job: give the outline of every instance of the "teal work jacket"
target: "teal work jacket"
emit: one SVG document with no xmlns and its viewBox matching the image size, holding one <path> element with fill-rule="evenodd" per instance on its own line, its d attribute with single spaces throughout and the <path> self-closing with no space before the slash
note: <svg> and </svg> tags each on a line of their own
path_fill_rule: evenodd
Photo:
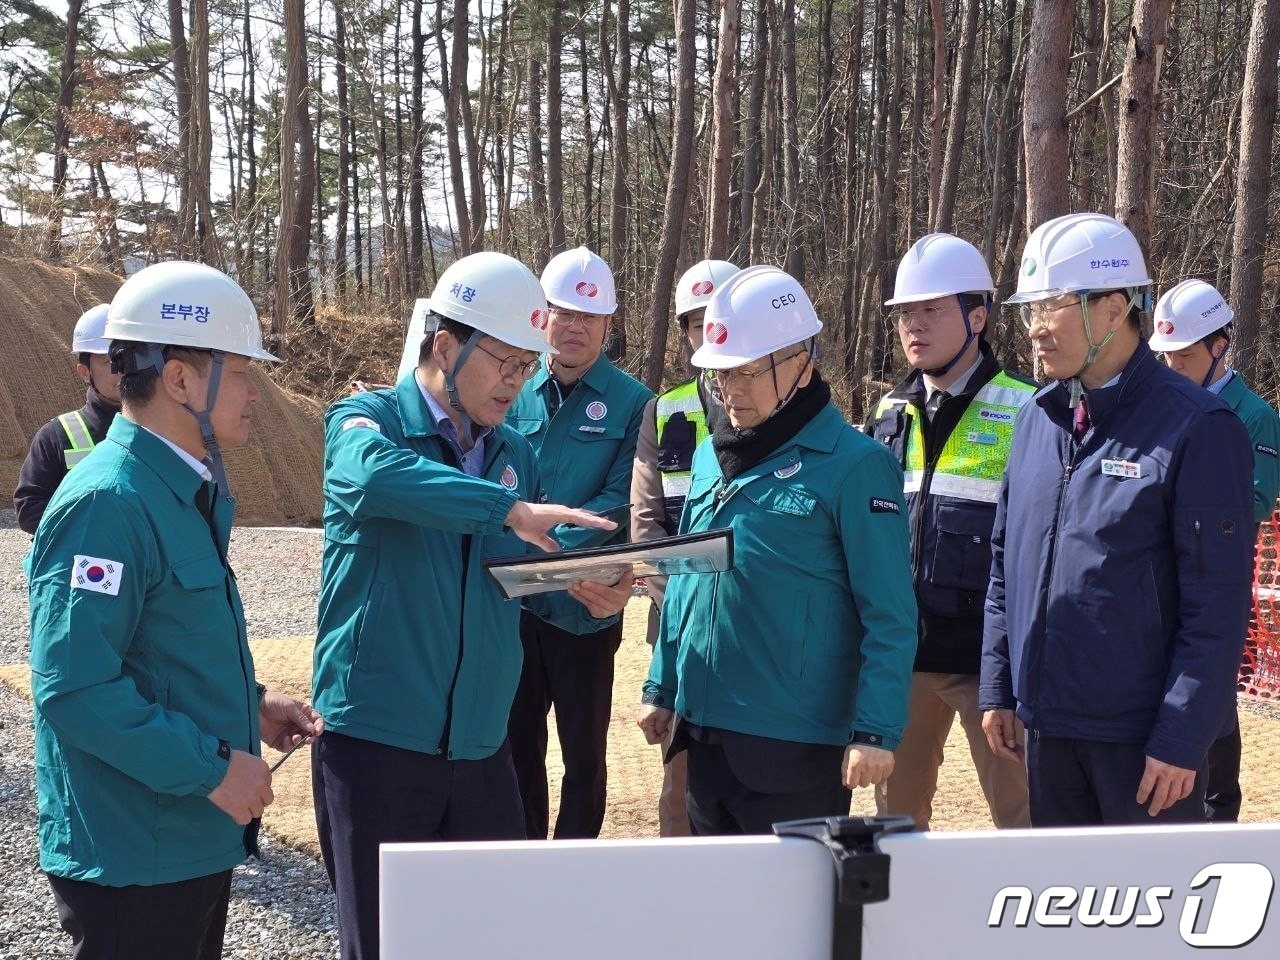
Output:
<svg viewBox="0 0 1280 960">
<path fill-rule="evenodd" d="M 892 750 L 899 744 L 907 719 L 909 690 L 917 639 L 917 607 L 913 588 L 901 468 L 887 449 L 850 427 L 830 405 L 770 457 L 726 483 L 710 441 L 702 442 L 694 455 L 691 486 L 680 525 L 681 534 L 728 527 L 734 534 L 733 570 L 722 574 L 672 576 L 669 581 L 644 698 L 697 724 L 793 742 L 840 745 L 855 739 Z"/>
<path fill-rule="evenodd" d="M 26 562 L 30 595 L 32 690 L 35 704 L 36 772 L 41 868 L 54 875 L 111 886 L 154 885 L 196 878 L 229 869 L 244 858 L 243 828 L 206 798 L 226 774 L 228 759 L 218 756 L 220 739 L 236 750 L 259 753 L 257 691 L 241 603 L 231 569 L 224 563 L 234 505 L 220 497 L 215 508 L 216 539 L 195 500 L 202 478 L 158 437 L 119 415 L 101 445 L 58 486 L 39 527 Z"/>
<path fill-rule="evenodd" d="M 616 367 L 606 356 L 601 355 L 551 416 L 548 401 L 554 404 L 559 387 L 548 371 L 546 360 L 520 392 L 508 415 L 508 423 L 528 439 L 537 453 L 547 502 L 601 512 L 625 505 L 630 495 L 631 475 L 644 407 L 654 396 L 648 388 Z M 572 634 L 594 633 L 618 621 L 621 614 L 598 620 L 564 591 L 532 596 L 525 601 L 528 609 L 543 620 Z M 609 518 L 618 522 L 618 533 L 603 541 L 598 531 L 570 526 L 557 526 L 550 533 L 567 549 L 625 540 L 629 526 L 628 516 L 615 514 Z"/>
<path fill-rule="evenodd" d="M 483 477 L 471 477 L 454 465 L 452 449 L 439 433 L 412 373 L 395 387 L 347 397 L 333 404 L 326 414 L 324 542 L 313 680 L 314 707 L 325 717 L 327 729 L 400 748 L 458 759 L 481 759 L 494 754 L 505 740 L 508 715 L 522 667 L 518 601 L 506 601 L 483 567 L 485 558 L 525 554 L 529 547 L 503 525 L 516 500 L 537 501 L 540 489 L 537 464 L 532 449 L 515 430 L 501 424 L 486 439 Z"/>
</svg>

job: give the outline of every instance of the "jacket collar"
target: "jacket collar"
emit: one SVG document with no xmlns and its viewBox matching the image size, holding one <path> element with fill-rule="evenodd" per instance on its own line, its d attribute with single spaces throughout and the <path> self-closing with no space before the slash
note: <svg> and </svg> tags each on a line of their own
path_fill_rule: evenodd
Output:
<svg viewBox="0 0 1280 960">
<path fill-rule="evenodd" d="M 961 393 L 953 396 L 971 397 L 1000 372 L 1001 368 L 992 348 L 984 339 L 979 344 L 980 362 Z M 928 397 L 921 370 L 913 370 L 889 395 L 895 399 L 903 399 L 918 407 L 923 408 Z"/>
<path fill-rule="evenodd" d="M 1119 405 L 1121 400 L 1131 387 L 1148 379 L 1159 363 L 1144 337 L 1140 340 L 1137 347 L 1121 372 L 1118 382 L 1113 385 L 1085 391 L 1085 399 L 1091 423 L 1096 426 L 1104 421 Z M 1069 406 L 1069 389 L 1067 381 L 1052 381 L 1036 393 L 1035 401 L 1063 430 L 1072 431 L 1073 413 Z"/>
<path fill-rule="evenodd" d="M 603 351 L 597 359 L 578 382 L 584 384 L 594 392 L 601 395 L 605 394 L 612 377 L 614 365 Z M 530 380 L 529 385 L 534 390 L 540 390 L 552 377 L 550 370 L 550 354 L 544 354 L 538 370 Z"/>
<path fill-rule="evenodd" d="M 106 439 L 122 446 L 155 473 L 172 491 L 184 503 L 193 503 L 195 496 L 203 481 L 199 475 L 157 436 L 123 415 L 112 420 Z"/>
<path fill-rule="evenodd" d="M 402 423 L 404 435 L 408 437 L 436 436 L 439 432 L 417 382 L 415 369 L 401 379 L 395 389 L 398 408 Z"/>
</svg>

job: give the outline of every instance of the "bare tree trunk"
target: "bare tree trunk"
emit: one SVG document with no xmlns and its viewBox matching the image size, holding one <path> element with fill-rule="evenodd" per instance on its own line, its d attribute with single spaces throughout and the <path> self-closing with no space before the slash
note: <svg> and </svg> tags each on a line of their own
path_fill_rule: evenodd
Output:
<svg viewBox="0 0 1280 960">
<path fill-rule="evenodd" d="M 247 213 L 244 229 L 246 240 L 243 261 L 237 265 L 237 279 L 241 286 L 252 295 L 256 265 L 255 248 L 257 241 L 258 227 L 262 220 L 258 207 L 258 179 L 256 137 L 257 133 L 256 89 L 255 84 L 256 60 L 254 56 L 251 26 L 250 0 L 244 0 L 242 24 L 242 40 L 244 48 L 243 68 L 247 78 L 243 108 L 245 129 L 244 148 L 248 163 L 247 185 L 241 201 Z"/>
<path fill-rule="evenodd" d="M 1048 220 L 1067 213 L 1069 208 L 1068 163 L 1069 154 L 1066 121 L 1066 89 L 1069 49 L 1063 38 L 1070 35 L 1074 4 L 1069 0 L 1037 0 L 1032 17 L 1024 87 L 1023 126 L 1027 197 L 1026 202 L 1027 230 L 1031 230 Z"/>
<path fill-rule="evenodd" d="M 460 246 L 460 255 L 465 256 L 472 252 L 470 247 L 472 231 L 469 218 L 459 136 L 462 125 L 461 102 L 466 93 L 465 86 L 458 83 L 456 75 L 458 71 L 456 62 L 451 75 L 441 24 L 443 15 L 443 0 L 437 0 L 436 7 L 437 39 L 441 73 L 441 90 L 446 92 L 446 123 L 445 138 L 447 146 L 454 211 L 457 221 L 457 235 Z M 462 68 L 464 79 L 467 48 L 465 34 L 460 45 L 455 21 L 454 33 L 453 54 L 456 59 L 460 52 L 464 64 Z M 458 6 L 465 6 L 466 0 L 458 0 Z"/>
<path fill-rule="evenodd" d="M 273 345 L 282 350 L 289 324 L 294 321 L 309 323 L 315 321 L 308 266 L 309 229 L 315 177 L 306 63 L 305 0 L 285 0 L 284 17 L 287 66 L 280 141 L 280 234 L 277 247 L 275 312 L 272 324 Z"/>
<path fill-rule="evenodd" d="M 729 199 L 732 186 L 733 151 L 736 120 L 733 110 L 733 92 L 737 85 L 736 68 L 740 36 L 741 0 L 720 0 L 717 59 L 712 89 L 713 105 L 713 141 L 709 199 L 707 213 L 708 234 L 707 257 L 724 260 L 728 252 L 729 214 Z"/>
<path fill-rule="evenodd" d="M 751 258 L 753 219 L 756 195 L 761 180 L 762 152 L 762 116 L 768 67 L 768 0 L 757 0 L 752 39 L 752 71 L 743 145 L 743 166 L 740 202 L 740 233 L 735 256 Z"/>
<path fill-rule="evenodd" d="M 77 54 L 81 7 L 81 0 L 69 0 L 66 21 L 66 36 L 60 75 L 60 87 L 53 148 L 54 156 L 54 175 L 46 245 L 46 257 L 55 263 L 61 261 L 61 244 L 66 182 L 68 173 L 68 153 L 70 137 L 69 117 L 78 80 Z"/>
<path fill-rule="evenodd" d="M 617 0 L 615 68 L 607 71 L 613 129 L 609 259 L 616 276 L 623 277 L 625 283 L 631 283 L 628 244 L 630 196 L 627 181 L 629 150 L 629 111 L 631 75 L 630 0 Z M 626 297 L 621 297 L 611 328 L 609 357 L 619 361 L 626 355 Z M 608 0 L 606 0 L 601 29 L 607 31 Z M 602 48 L 606 45 L 602 36 Z"/>
<path fill-rule="evenodd" d="M 541 120 L 541 64 L 536 55 L 531 53 L 528 61 L 527 78 L 528 161 L 530 170 L 531 192 L 534 224 L 534 257 L 535 269 L 540 269 L 549 259 L 550 236 L 548 218 L 547 189 L 546 172 L 543 158 Z"/>
<path fill-rule="evenodd" d="M 1253 10 L 1245 73 L 1240 141 L 1240 154 L 1236 193 L 1234 234 L 1231 255 L 1230 300 L 1234 308 L 1236 337 L 1231 362 L 1237 365 L 1248 380 L 1256 379 L 1261 321 L 1260 314 L 1269 201 L 1271 156 L 1277 103 L 1277 57 L 1280 52 L 1280 0 L 1256 0 Z"/>
<path fill-rule="evenodd" d="M 209 69 L 209 33 L 208 0 L 192 0 L 191 12 L 190 72 L 192 117 L 189 162 L 193 212 L 195 216 L 194 246 L 203 261 L 217 267 L 223 266 L 212 212 L 211 181 L 212 133 L 210 110 Z"/>
<path fill-rule="evenodd" d="M 177 175 L 179 194 L 179 210 L 173 242 L 174 256 L 184 258 L 192 255 L 195 233 L 195 210 L 191 181 L 191 83 L 189 73 L 189 55 L 181 0 L 168 0 L 171 58 L 174 74 L 174 85 L 179 133 L 179 153 Z"/>
<path fill-rule="evenodd" d="M 1150 263 L 1150 236 L 1155 205 L 1154 184 L 1158 84 L 1164 51 L 1171 0 L 1139 0 L 1135 4 L 1120 94 L 1121 115 L 1119 121 L 1115 216 L 1133 232 Z"/>
<path fill-rule="evenodd" d="M 333 0 L 335 19 L 335 72 L 337 91 L 338 121 L 338 198 L 335 229 L 335 291 L 340 304 L 345 300 L 347 289 L 348 260 L 347 255 L 348 223 L 350 200 L 349 184 L 350 174 L 350 156 L 349 143 L 351 122 L 347 70 L 346 28 L 342 0 Z M 415 25 L 421 11 L 421 0 L 415 0 Z"/>
<path fill-rule="evenodd" d="M 930 0 L 930 10 L 933 29 L 933 90 L 930 145 L 929 178 L 930 187 L 928 220 L 930 224 L 936 222 L 941 192 L 943 163 L 945 94 L 947 47 L 946 42 L 946 26 L 943 17 L 942 0 Z"/>
<path fill-rule="evenodd" d="M 554 1 L 550 6 L 550 18 L 547 41 L 547 148 L 546 185 L 548 207 L 551 255 L 557 254 L 565 249 L 563 189 L 562 88 L 561 82 L 562 36 L 560 8 Z"/>
<path fill-rule="evenodd" d="M 784 0 L 782 18 L 783 127 L 783 186 L 784 216 L 787 224 L 785 270 L 803 285 L 805 277 L 805 254 L 799 227 L 802 222 L 799 158 L 799 140 L 798 129 L 799 93 L 796 70 L 795 31 L 795 0 Z"/>
<path fill-rule="evenodd" d="M 469 53 L 469 10 L 467 0 L 456 0 L 453 41 L 453 68 L 452 85 L 462 120 L 464 139 L 466 147 L 470 196 L 469 222 L 471 230 L 469 249 L 473 252 L 483 249 L 483 240 L 486 223 L 486 202 L 481 167 L 482 160 L 472 114 L 468 77 Z"/>
<path fill-rule="evenodd" d="M 650 304 L 650 327 L 643 371 L 644 382 L 653 390 L 659 389 L 664 373 L 670 301 L 680 249 L 688 187 L 688 173 L 693 144 L 695 63 L 696 0 L 675 0 L 675 17 L 677 62 L 675 83 L 677 95 L 674 117 L 671 158 L 658 260 Z"/>
<path fill-rule="evenodd" d="M 957 62 L 952 90 L 952 103 L 942 175 L 942 182 L 937 209 L 937 215 L 931 228 L 936 231 L 951 232 L 954 226 L 954 215 L 960 167 L 963 160 L 965 137 L 968 126 L 968 104 L 978 20 L 979 0 L 964 0 L 963 31 L 958 43 Z M 894 77 L 894 87 L 899 81 Z"/>
<path fill-rule="evenodd" d="M 592 130 L 589 78 L 590 74 L 587 38 L 587 20 L 588 2 L 582 0 L 578 8 L 579 21 L 577 34 L 580 64 L 580 106 L 582 118 L 583 148 L 585 155 L 585 174 L 583 178 L 583 211 L 580 219 L 583 242 L 589 249 L 598 250 L 598 233 L 593 220 L 596 195 L 594 180 L 596 173 L 596 145 Z"/>
</svg>

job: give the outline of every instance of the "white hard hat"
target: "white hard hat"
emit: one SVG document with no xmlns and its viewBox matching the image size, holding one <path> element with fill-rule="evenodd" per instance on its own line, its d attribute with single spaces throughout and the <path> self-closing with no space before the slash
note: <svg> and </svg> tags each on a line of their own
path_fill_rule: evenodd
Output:
<svg viewBox="0 0 1280 960">
<path fill-rule="evenodd" d="M 1153 317 L 1154 333 L 1150 341 L 1150 349 L 1160 352 L 1170 352 L 1184 349 L 1226 326 L 1234 319 L 1233 311 L 1215 287 L 1200 279 L 1187 279 L 1177 284 L 1162 296 L 1156 304 Z"/>
<path fill-rule="evenodd" d="M 596 315 L 611 315 L 617 310 L 615 282 L 611 269 L 605 261 L 586 247 L 582 246 L 556 255 L 548 262 L 541 275 L 541 283 L 547 302 L 554 306 Z"/>
<path fill-rule="evenodd" d="M 1143 254 L 1136 238 L 1128 228 L 1112 217 L 1096 213 L 1082 213 L 1055 218 L 1037 227 L 1028 238 L 1020 267 L 1016 292 L 1007 302 L 1016 304 L 1048 299 L 1073 291 L 1104 291 L 1149 286 L 1152 282 L 1147 273 Z"/>
<path fill-rule="evenodd" d="M 518 350 L 557 353 L 548 345 L 545 333 L 548 317 L 546 300 L 538 280 L 523 263 L 502 253 L 484 251 L 458 259 L 441 274 L 430 297 L 431 312 L 476 329 Z"/>
<path fill-rule="evenodd" d="M 717 289 L 732 276 L 740 271 L 739 267 L 729 261 L 706 259 L 695 264 L 685 271 L 678 281 L 675 292 L 675 313 L 678 320 L 692 311 L 706 306 Z"/>
<path fill-rule="evenodd" d="M 76 322 L 72 337 L 72 352 L 78 354 L 83 353 L 104 355 L 108 354 L 109 340 L 103 335 L 108 315 L 109 304 L 100 304 L 84 312 Z"/>
<path fill-rule="evenodd" d="M 897 268 L 893 298 L 885 302 L 886 306 L 925 301 L 967 293 L 993 294 L 995 288 L 987 262 L 979 250 L 969 242 L 948 233 L 932 233 L 919 238 L 905 253 Z"/>
<path fill-rule="evenodd" d="M 789 345 L 800 343 L 816 336 L 823 327 L 808 296 L 798 281 L 779 268 L 771 266 L 753 266 L 741 271 L 729 278 L 712 296 L 704 315 L 704 344 L 692 355 L 692 363 L 700 368 L 715 369 L 730 369 L 763 357 Z"/>
<path fill-rule="evenodd" d="M 263 349 L 257 312 L 249 296 L 227 275 L 205 264 L 182 261 L 170 261 L 152 265 L 137 272 L 122 285 L 111 302 L 103 336 L 110 341 L 120 340 L 225 352 L 245 356 L 251 359 L 278 362 L 278 358 Z"/>
</svg>

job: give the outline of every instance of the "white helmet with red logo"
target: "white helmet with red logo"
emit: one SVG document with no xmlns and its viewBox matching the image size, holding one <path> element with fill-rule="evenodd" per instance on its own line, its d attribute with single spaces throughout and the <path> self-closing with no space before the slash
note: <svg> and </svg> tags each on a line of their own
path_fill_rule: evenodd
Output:
<svg viewBox="0 0 1280 960">
<path fill-rule="evenodd" d="M 1154 310 L 1154 333 L 1149 342 L 1152 350 L 1159 352 L 1175 352 L 1186 348 L 1230 324 L 1234 316 L 1232 309 L 1214 286 L 1200 279 L 1186 279 L 1174 286 L 1159 299 Z"/>
<path fill-rule="evenodd" d="M 547 309 L 541 287 L 531 271 L 522 263 L 502 253 L 485 251 L 469 255 L 454 262 L 440 276 L 428 302 L 432 312 L 482 332 L 516 349 L 538 352 L 554 352 L 546 343 Z"/>
<path fill-rule="evenodd" d="M 821 331 L 822 325 L 810 300 L 800 283 L 780 268 L 769 266 L 753 266 L 736 273 L 714 292 L 704 314 L 704 344 L 693 354 L 692 363 L 697 367 L 716 370 L 731 369 L 768 355 L 785 347 L 812 339 Z"/>
<path fill-rule="evenodd" d="M 675 294 L 675 313 L 677 319 L 681 319 L 690 312 L 707 305 L 715 291 L 731 277 L 740 271 L 739 267 L 729 261 L 706 259 L 695 264 L 685 271 L 677 283 Z"/>
<path fill-rule="evenodd" d="M 553 306 L 595 315 L 612 315 L 617 308 L 614 276 L 608 264 L 596 254 L 583 246 L 556 255 L 548 262 L 541 275 L 541 283 L 547 301 Z"/>
</svg>

